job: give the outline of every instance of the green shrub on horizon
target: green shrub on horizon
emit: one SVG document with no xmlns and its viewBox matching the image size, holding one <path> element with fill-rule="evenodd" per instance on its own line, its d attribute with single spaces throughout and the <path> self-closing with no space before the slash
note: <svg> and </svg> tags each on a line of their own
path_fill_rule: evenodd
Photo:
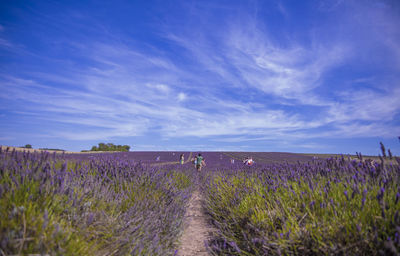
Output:
<svg viewBox="0 0 400 256">
<path fill-rule="evenodd" d="M 126 152 L 130 150 L 130 146 L 126 145 L 115 145 L 112 143 L 106 143 L 108 144 L 103 143 L 99 143 L 98 146 L 93 146 L 90 151 L 117 151 Z M 82 152 L 87 152 L 86 150 L 82 150 Z"/>
</svg>

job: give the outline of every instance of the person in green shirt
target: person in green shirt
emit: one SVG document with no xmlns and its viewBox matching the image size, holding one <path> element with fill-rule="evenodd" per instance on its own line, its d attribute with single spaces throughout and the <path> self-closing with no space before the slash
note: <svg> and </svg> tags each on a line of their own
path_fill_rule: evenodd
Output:
<svg viewBox="0 0 400 256">
<path fill-rule="evenodd" d="M 201 171 L 201 169 L 204 165 L 205 167 L 205 161 L 201 154 L 199 153 L 196 158 L 196 169 L 199 171 Z"/>
</svg>

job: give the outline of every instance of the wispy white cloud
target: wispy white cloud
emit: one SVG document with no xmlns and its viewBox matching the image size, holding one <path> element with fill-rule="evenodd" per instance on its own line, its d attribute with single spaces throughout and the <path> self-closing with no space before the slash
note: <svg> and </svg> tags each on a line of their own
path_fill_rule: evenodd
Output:
<svg viewBox="0 0 400 256">
<path fill-rule="evenodd" d="M 16 137 L 8 136 L 2 136 L 1 135 L 0 140 L 7 141 L 14 140 L 15 138 Z"/>
<path fill-rule="evenodd" d="M 180 92 L 177 97 L 178 99 L 178 101 L 184 101 L 187 97 L 185 93 L 181 92 Z"/>
<path fill-rule="evenodd" d="M 323 85 L 322 77 L 326 72 L 339 65 L 351 54 L 351 48 L 343 42 L 334 42 L 327 44 L 316 42 L 308 48 L 294 41 L 289 41 L 285 47 L 276 45 L 270 37 L 269 32 L 258 28 L 256 20 L 241 20 L 241 24 L 235 23 L 222 30 L 218 37 L 218 44 L 213 44 L 216 38 L 198 37 L 197 31 L 192 31 L 182 35 L 167 33 L 167 38 L 178 44 L 191 54 L 195 60 L 213 75 L 228 84 L 232 88 L 240 88 L 260 91 L 263 93 L 285 99 L 294 100 L 301 104 L 316 105 L 327 105 L 324 99 L 313 93 L 313 89 Z"/>
<path fill-rule="evenodd" d="M 347 81 L 348 88 L 342 85 L 337 90 L 325 80 L 334 69 L 353 62 L 358 53 L 357 46 L 347 40 L 340 38 L 330 41 L 313 38 L 307 44 L 289 37 L 278 44 L 270 30 L 251 14 L 245 13 L 239 23 L 222 23 L 210 28 L 207 23 L 198 26 L 182 27 L 172 30 L 166 25 L 160 33 L 166 44 L 178 49 L 180 61 L 165 49 L 144 45 L 139 42 L 111 36 L 103 40 L 95 40 L 88 37 L 85 44 L 72 40 L 67 44 L 85 65 L 67 65 L 61 60 L 59 73 L 48 73 L 43 69 L 34 67 L 17 75 L 1 74 L 0 89 L 0 100 L 21 103 L 19 109 L 8 109 L 14 113 L 30 113 L 45 121 L 76 125 L 74 132 L 69 128 L 47 131 L 52 136 L 78 140 L 93 140 L 118 137 L 143 136 L 147 133 L 156 133 L 163 138 L 192 137 L 211 138 L 217 141 L 231 143 L 249 141 L 278 139 L 294 143 L 300 138 L 334 137 L 339 136 L 357 137 L 389 136 L 389 131 L 399 131 L 398 126 L 392 122 L 400 112 L 400 91 L 396 76 L 385 80 L 385 84 L 373 74 L 362 75 Z M 390 27 L 382 35 L 388 35 L 384 41 L 391 53 L 399 50 L 397 33 Z M 280 1 L 277 7 L 286 19 L 292 18 L 290 13 Z M 341 1 L 333 1 L 326 8 L 330 10 L 342 6 Z M 370 88 L 360 88 L 362 84 L 368 84 Z M 314 143 L 307 143 L 311 147 L 315 147 Z"/>
<path fill-rule="evenodd" d="M 170 88 L 167 85 L 163 84 L 156 84 L 154 85 L 147 85 L 150 87 L 156 88 L 158 90 L 162 93 L 167 94 L 170 92 Z"/>
<path fill-rule="evenodd" d="M 320 105 L 322 100 L 316 102 L 312 90 L 321 85 L 321 76 L 328 70 L 338 64 L 344 59 L 347 52 L 346 46 L 334 45 L 322 46 L 318 46 L 308 49 L 298 45 L 294 45 L 287 48 L 283 48 L 277 47 L 271 44 L 262 31 L 253 31 L 245 30 L 243 31 L 234 31 L 230 38 L 231 46 L 231 59 L 237 69 L 249 85 L 266 93 L 275 95 L 280 97 L 297 100 L 303 104 Z M 314 100 L 310 100 L 310 95 L 313 96 Z"/>
<path fill-rule="evenodd" d="M 369 90 L 357 90 L 359 91 L 351 90 L 345 91 L 341 93 L 341 101 L 336 103 L 332 103 L 328 112 L 328 121 L 343 122 L 347 122 L 360 120 L 381 122 L 386 121 L 393 120 L 400 111 L 400 88 L 395 88 L 387 92 L 376 92 Z"/>
<path fill-rule="evenodd" d="M 179 104 L 188 99 L 187 93 L 178 91 L 186 88 L 177 83 L 178 79 L 173 75 L 165 74 L 170 71 L 150 62 L 142 55 L 122 48 L 102 45 L 101 49 L 106 49 L 104 56 L 102 51 L 96 51 L 95 63 L 107 64 L 103 67 L 91 68 L 81 75 L 70 78 L 45 75 L 41 78 L 52 81 L 65 82 L 73 80 L 85 90 L 71 90 L 45 85 L 34 80 L 11 77 L 5 77 L 3 97 L 18 99 L 38 104 L 37 110 L 43 111 L 43 119 L 95 128 L 90 132 L 56 132 L 55 135 L 71 139 L 97 139 L 109 137 L 138 136 L 150 130 L 161 134 L 166 137 L 195 136 L 199 137 L 216 136 L 259 135 L 266 134 L 286 136 L 299 130 L 317 128 L 332 122 L 348 122 L 354 120 L 379 120 L 382 114 L 392 117 L 399 105 L 395 100 L 397 93 L 391 97 L 378 100 L 374 98 L 374 94 L 342 95 L 352 100 L 338 104 L 331 102 L 324 102 L 315 95 L 310 94 L 316 98 L 300 99 L 317 85 L 309 82 L 317 81 L 323 69 L 330 65 L 329 61 L 307 56 L 304 49 L 294 48 L 287 52 L 280 49 L 270 50 L 256 48 L 248 50 L 244 57 L 233 62 L 248 83 L 240 86 L 252 86 L 268 94 L 270 93 L 283 98 L 294 97 L 306 104 L 329 106 L 327 118 L 321 120 L 305 121 L 301 114 L 289 114 L 282 110 L 268 110 L 262 105 L 253 108 L 249 102 L 230 100 L 214 96 L 215 89 L 209 86 L 191 99 L 199 103 L 197 108 Z M 150 67 L 151 78 L 147 80 L 144 73 L 139 73 L 139 78 L 130 68 L 138 65 L 133 61 L 127 59 L 123 51 L 129 56 L 137 56 L 141 65 Z M 312 66 L 318 66 L 317 63 L 328 63 L 312 72 L 300 69 L 296 64 L 303 62 Z M 356 109 L 366 100 L 371 102 L 370 110 L 375 111 L 373 115 L 368 115 L 370 111 L 364 108 Z M 265 71 L 273 77 L 261 81 L 257 76 L 264 76 Z M 69 117 L 57 118 L 57 113 L 73 115 Z M 231 60 L 239 59 L 238 54 L 231 56 Z M 177 95 L 176 101 L 170 99 L 170 95 Z M 384 102 L 391 102 L 394 104 L 379 106 Z M 270 55 L 263 55 L 263 51 L 271 51 Z M 311 64 L 301 57 L 312 59 Z M 342 132 L 345 126 L 342 124 L 338 129 Z M 235 53 L 239 52 L 235 47 L 230 50 Z M 185 70 L 179 70 L 177 74 L 184 74 Z M 219 111 L 206 111 L 205 107 Z M 36 78 L 40 79 L 41 74 L 36 72 Z M 303 83 L 290 83 L 297 80 Z M 250 81 L 260 81 L 254 84 Z M 358 134 L 365 135 L 365 131 Z M 352 114 L 347 114 L 350 109 Z M 139 72 L 143 72 L 142 66 Z M 167 59 L 165 63 L 171 62 Z"/>
<path fill-rule="evenodd" d="M 13 47 L 13 44 L 9 41 L 3 38 L 0 38 L 0 47 L 9 48 Z"/>
</svg>

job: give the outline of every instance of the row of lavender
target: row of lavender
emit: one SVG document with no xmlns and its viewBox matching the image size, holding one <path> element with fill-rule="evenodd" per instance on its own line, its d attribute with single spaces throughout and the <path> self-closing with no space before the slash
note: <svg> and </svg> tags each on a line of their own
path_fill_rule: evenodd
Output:
<svg viewBox="0 0 400 256">
<path fill-rule="evenodd" d="M 191 173 L 185 168 L 175 165 L 167 167 L 147 167 L 121 155 L 99 154 L 79 159 L 66 155 L 51 154 L 46 153 L 8 152 L 0 151 L 0 242 L 1 254 L 37 254 L 70 255 L 173 255 L 176 250 L 179 236 L 182 231 L 182 221 L 185 210 L 185 206 L 193 188 Z"/>
<path fill-rule="evenodd" d="M 400 251 L 400 159 L 384 159 L 380 162 L 374 162 L 362 159 L 361 154 L 359 160 L 346 159 L 342 157 L 292 163 L 286 162 L 248 167 L 239 166 L 237 169 L 229 165 L 204 174 L 203 187 L 206 198 L 205 207 L 219 233 L 208 244 L 210 252 L 215 255 L 332 255 L 398 255 Z"/>
<path fill-rule="evenodd" d="M 139 152 L 141 151 L 135 151 L 133 152 L 121 152 L 115 153 L 117 152 L 87 153 L 80 153 L 64 154 L 64 158 L 69 160 L 88 160 L 96 158 L 100 155 L 105 156 L 116 158 L 120 160 L 133 160 L 138 163 L 146 164 L 155 163 L 170 163 L 174 162 L 178 163 L 182 153 L 187 161 L 187 158 L 192 156 L 190 152 L 170 151 L 161 151 L 157 152 L 145 151 Z"/>
<path fill-rule="evenodd" d="M 297 162 L 303 162 L 310 161 L 315 157 L 308 155 L 295 153 L 277 152 L 224 152 L 224 155 L 233 159 L 240 162 L 244 159 L 250 157 L 253 159 L 256 164 L 266 164 L 286 162 L 292 163 Z"/>
<path fill-rule="evenodd" d="M 312 160 L 314 157 L 301 154 L 274 152 L 194 152 L 172 151 L 161 151 L 157 152 L 145 151 L 136 151 L 132 152 L 89 153 L 65 154 L 63 158 L 73 160 L 89 160 L 95 158 L 100 154 L 103 156 L 107 156 L 117 158 L 121 160 L 133 160 L 144 164 L 171 163 L 175 162 L 178 163 L 182 154 L 185 161 L 186 161 L 201 153 L 205 159 L 208 167 L 207 169 L 214 169 L 220 167 L 224 167 L 233 161 L 233 167 L 240 164 L 244 158 L 251 156 L 255 162 L 261 164 L 281 162 L 287 161 L 290 162 L 302 161 L 301 162 Z"/>
</svg>

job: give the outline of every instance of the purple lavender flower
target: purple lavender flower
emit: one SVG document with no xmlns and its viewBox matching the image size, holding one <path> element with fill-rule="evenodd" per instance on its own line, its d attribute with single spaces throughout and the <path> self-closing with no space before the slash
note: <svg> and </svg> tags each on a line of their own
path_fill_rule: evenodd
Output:
<svg viewBox="0 0 400 256">
<path fill-rule="evenodd" d="M 362 199 L 361 209 L 363 209 L 363 208 L 365 204 L 366 199 L 364 195 Z"/>
<path fill-rule="evenodd" d="M 356 224 L 356 226 L 357 230 L 360 234 L 362 230 L 361 229 L 361 228 L 360 224 Z"/>
<path fill-rule="evenodd" d="M 346 189 L 344 192 L 345 198 L 346 196 L 347 201 L 349 201 L 348 193 Z"/>
<path fill-rule="evenodd" d="M 87 220 L 87 225 L 91 225 L 93 222 L 94 218 L 94 214 L 93 213 L 89 213 Z"/>
<path fill-rule="evenodd" d="M 236 252 L 240 253 L 241 251 L 237 245 L 233 240 L 230 244 L 236 251 Z"/>
</svg>

